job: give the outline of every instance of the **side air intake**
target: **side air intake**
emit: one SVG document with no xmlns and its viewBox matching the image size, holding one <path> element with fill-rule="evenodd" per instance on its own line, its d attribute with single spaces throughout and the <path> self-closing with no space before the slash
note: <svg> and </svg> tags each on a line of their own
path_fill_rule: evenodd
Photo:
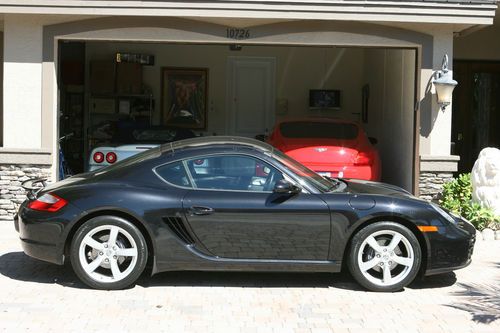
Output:
<svg viewBox="0 0 500 333">
<path fill-rule="evenodd" d="M 184 242 L 184 243 L 189 244 L 193 244 L 195 243 L 194 239 L 190 233 L 187 229 L 182 220 L 182 218 L 178 217 L 163 217 L 163 220 L 176 236 Z"/>
</svg>

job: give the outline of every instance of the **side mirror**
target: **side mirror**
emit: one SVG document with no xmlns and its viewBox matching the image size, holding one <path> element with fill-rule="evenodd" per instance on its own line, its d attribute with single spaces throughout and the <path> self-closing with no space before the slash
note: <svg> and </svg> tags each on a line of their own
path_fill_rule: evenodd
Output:
<svg viewBox="0 0 500 333">
<path fill-rule="evenodd" d="M 282 179 L 276 182 L 273 192 L 275 193 L 282 194 L 297 194 L 301 192 L 302 190 L 301 188 L 284 179 Z"/>
<path fill-rule="evenodd" d="M 370 143 L 373 145 L 374 145 L 378 144 L 378 140 L 377 139 L 373 137 L 370 137 L 368 138 Z"/>
</svg>

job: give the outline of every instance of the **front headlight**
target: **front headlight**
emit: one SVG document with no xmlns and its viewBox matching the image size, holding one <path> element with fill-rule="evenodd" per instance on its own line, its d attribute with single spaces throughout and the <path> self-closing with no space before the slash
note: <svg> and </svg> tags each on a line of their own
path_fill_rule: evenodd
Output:
<svg viewBox="0 0 500 333">
<path fill-rule="evenodd" d="M 453 224 L 457 224 L 457 222 L 453 216 L 438 205 L 432 202 L 429 204 L 442 216 L 448 221 Z M 457 216 L 455 217 L 459 218 L 461 217 Z"/>
</svg>

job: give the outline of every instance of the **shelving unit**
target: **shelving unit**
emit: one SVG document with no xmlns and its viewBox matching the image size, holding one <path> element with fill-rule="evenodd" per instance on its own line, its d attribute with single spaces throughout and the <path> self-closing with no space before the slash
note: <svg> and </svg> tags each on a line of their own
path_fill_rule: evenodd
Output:
<svg viewBox="0 0 500 333">
<path fill-rule="evenodd" d="M 87 123 L 89 124 L 87 131 L 87 141 L 88 147 L 93 147 L 98 144 L 105 143 L 107 140 L 101 137 L 97 137 L 94 133 L 99 126 L 109 122 L 130 119 L 136 120 L 141 119 L 151 126 L 152 122 L 152 117 L 154 106 L 153 94 L 91 94 L 90 99 Z M 106 106 L 105 103 L 100 106 L 96 105 L 98 100 L 107 100 L 110 104 Z"/>
</svg>

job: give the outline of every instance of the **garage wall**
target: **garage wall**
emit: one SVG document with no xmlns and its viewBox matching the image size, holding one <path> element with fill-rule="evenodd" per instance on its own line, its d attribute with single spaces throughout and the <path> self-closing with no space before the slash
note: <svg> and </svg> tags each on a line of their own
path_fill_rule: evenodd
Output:
<svg viewBox="0 0 500 333">
<path fill-rule="evenodd" d="M 276 100 L 288 100 L 288 110 L 276 109 L 276 118 L 303 116 L 312 115 L 358 119 L 361 105 L 361 89 L 363 77 L 363 68 L 364 50 L 356 48 L 292 47 L 246 46 L 240 51 L 230 51 L 227 45 L 201 45 L 127 43 L 87 42 L 87 60 L 113 60 L 116 52 L 127 52 L 151 54 L 155 56 L 155 66 L 143 66 L 143 80 L 153 91 L 155 102 L 155 122 L 159 123 L 161 108 L 160 91 L 162 67 L 202 67 L 209 68 L 208 125 L 205 135 L 218 134 L 225 134 L 226 126 L 226 74 L 227 56 L 239 56 L 276 57 Z M 312 112 L 308 110 L 308 97 L 309 89 L 323 89 L 341 89 L 342 109 L 337 111 L 316 111 Z"/>
<path fill-rule="evenodd" d="M 382 181 L 400 186 L 410 191 L 412 190 L 413 159 L 413 141 L 415 58 L 415 50 L 365 49 L 364 75 L 365 81 L 370 87 L 370 95 L 368 107 L 368 121 L 365 125 L 368 135 L 378 139 L 378 147 L 382 161 Z"/>
<path fill-rule="evenodd" d="M 243 46 L 242 51 L 230 51 L 227 45 L 203 45 L 87 42 L 87 63 L 91 60 L 113 60 L 116 52 L 127 52 L 151 54 L 155 56 L 155 66 L 143 66 L 143 82 L 152 89 L 156 101 L 154 118 L 156 123 L 160 122 L 161 102 L 160 97 L 161 67 L 205 67 L 209 69 L 208 126 L 205 135 L 222 135 L 226 133 L 226 80 L 227 58 L 231 56 L 254 57 L 276 57 L 276 100 L 287 100 L 288 110 L 276 109 L 276 120 L 287 117 L 324 116 L 360 120 L 363 84 L 369 84 L 370 94 L 368 110 L 368 122 L 362 124 L 366 129 L 369 136 L 379 139 L 378 147 L 382 161 L 382 180 L 402 187 L 411 191 L 413 186 L 413 169 L 414 145 L 413 141 L 415 62 L 415 50 L 389 49 L 305 47 Z M 342 109 L 335 111 L 308 111 L 308 89 L 322 89 L 341 89 Z"/>
</svg>

